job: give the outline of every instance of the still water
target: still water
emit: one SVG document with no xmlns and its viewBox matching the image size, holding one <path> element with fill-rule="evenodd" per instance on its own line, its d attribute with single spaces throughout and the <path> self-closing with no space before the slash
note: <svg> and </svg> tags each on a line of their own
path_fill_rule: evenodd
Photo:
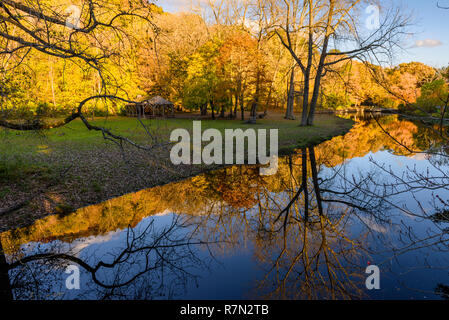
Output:
<svg viewBox="0 0 449 320">
<path fill-rule="evenodd" d="M 3 265 L 2 287 L 16 299 L 438 299 L 449 298 L 449 160 L 437 130 L 391 116 L 376 119 L 359 119 L 350 132 L 314 147 L 298 150 L 294 155 L 282 158 L 276 176 L 259 176 L 256 166 L 235 166 L 201 175 L 183 181 L 141 191 L 85 208 L 65 216 L 49 216 L 28 227 L 1 233 L 0 238 L 4 256 L 0 257 Z M 365 285 L 367 265 L 377 265 L 380 271 L 380 289 L 368 290 Z M 80 288 L 68 290 L 66 281 L 71 274 L 65 272 L 71 264 L 80 270 Z"/>
</svg>

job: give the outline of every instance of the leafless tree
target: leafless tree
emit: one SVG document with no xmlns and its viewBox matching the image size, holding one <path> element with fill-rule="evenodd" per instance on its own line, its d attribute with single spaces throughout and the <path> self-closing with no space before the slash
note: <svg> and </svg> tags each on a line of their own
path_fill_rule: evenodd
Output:
<svg viewBox="0 0 449 320">
<path fill-rule="evenodd" d="M 381 62 L 390 61 L 392 56 L 396 49 L 401 48 L 401 38 L 407 34 L 407 29 L 411 22 L 410 17 L 404 15 L 402 8 L 389 8 L 378 4 L 377 8 L 381 10 L 382 16 L 379 16 L 379 25 L 372 28 L 375 30 L 367 30 L 362 12 L 367 6 L 364 1 L 345 1 L 333 0 L 319 1 L 309 0 L 301 1 L 267 0 L 261 8 L 264 12 L 266 32 L 274 32 L 278 37 L 297 63 L 303 73 L 303 110 L 301 120 L 301 125 L 313 125 L 314 116 L 318 101 L 322 77 L 336 64 L 342 61 L 353 59 Z M 297 38 L 304 40 L 302 46 L 296 47 Z"/>
</svg>

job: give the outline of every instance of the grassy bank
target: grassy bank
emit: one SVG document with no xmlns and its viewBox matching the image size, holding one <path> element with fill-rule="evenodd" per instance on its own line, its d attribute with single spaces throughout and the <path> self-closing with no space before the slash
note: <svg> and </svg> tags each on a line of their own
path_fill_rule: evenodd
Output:
<svg viewBox="0 0 449 320">
<path fill-rule="evenodd" d="M 141 151 L 129 146 L 125 147 L 123 154 L 114 143 L 104 139 L 100 132 L 88 131 L 80 121 L 74 121 L 65 127 L 39 132 L 22 132 L 0 129 L 0 230 L 27 224 L 36 219 L 51 213 L 67 213 L 77 208 L 141 189 L 182 179 L 218 167 L 202 165 L 186 165 L 174 166 L 169 159 L 169 146 L 149 152 Z M 279 154 L 286 154 L 298 148 L 319 143 L 334 136 L 344 134 L 352 126 L 353 122 L 330 115 L 317 115 L 315 125 L 311 127 L 299 127 L 298 121 L 283 120 L 282 115 L 272 115 L 268 118 L 260 120 L 254 125 L 244 123 L 238 120 L 202 120 L 202 129 L 215 128 L 220 130 L 241 128 L 270 129 L 279 129 Z M 102 118 L 95 119 L 92 123 L 106 127 L 141 144 L 148 144 L 148 134 L 135 118 L 112 117 L 108 119 Z M 144 120 L 149 129 L 161 139 L 167 139 L 173 129 L 184 128 L 190 131 L 192 127 L 192 119 L 176 119 Z"/>
</svg>

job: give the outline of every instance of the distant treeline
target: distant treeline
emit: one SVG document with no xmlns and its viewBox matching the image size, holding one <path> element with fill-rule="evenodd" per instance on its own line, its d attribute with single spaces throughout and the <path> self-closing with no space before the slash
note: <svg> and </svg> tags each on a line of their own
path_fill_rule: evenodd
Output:
<svg viewBox="0 0 449 320">
<path fill-rule="evenodd" d="M 74 60 L 58 58 L 33 50 L 13 72 L 7 71 L 8 67 L 4 62 L 0 67 L 0 87 L 2 116 L 10 118 L 59 117 L 70 113 L 82 99 L 102 92 L 103 83 L 116 89 L 117 95 L 124 91 L 129 100 L 142 100 L 149 96 L 160 95 L 184 109 L 212 113 L 217 116 L 235 116 L 244 110 L 250 110 L 257 95 L 258 111 L 275 108 L 286 109 L 292 69 L 294 73 L 295 111 L 301 110 L 302 74 L 289 53 L 276 36 L 255 37 L 250 28 L 239 22 L 226 25 L 206 23 L 199 15 L 183 13 L 179 14 L 166 13 L 154 5 L 151 25 L 137 19 L 122 27 L 130 32 L 129 41 L 116 41 L 121 54 L 106 64 L 106 76 Z M 447 73 L 417 62 L 405 63 L 393 68 L 382 68 L 351 60 L 344 60 L 333 65 L 323 78 L 318 107 L 330 109 L 342 109 L 362 105 L 395 108 L 420 113 L 422 108 L 427 112 L 439 112 L 439 97 L 447 93 Z M 94 100 L 83 108 L 86 114 L 100 116 L 111 114 L 122 114 L 125 102 Z M 96 39 L 114 45 L 114 39 Z"/>
</svg>

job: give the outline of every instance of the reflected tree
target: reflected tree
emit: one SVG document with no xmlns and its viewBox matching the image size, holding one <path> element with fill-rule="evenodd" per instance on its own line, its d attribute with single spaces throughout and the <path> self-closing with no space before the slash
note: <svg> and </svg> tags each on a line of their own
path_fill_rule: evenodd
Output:
<svg viewBox="0 0 449 320">
<path fill-rule="evenodd" d="M 256 290 L 264 292 L 263 297 L 269 299 L 317 299 L 321 298 L 334 299 L 341 299 L 360 298 L 363 294 L 360 278 L 360 262 L 363 250 L 363 235 L 356 240 L 348 238 L 347 225 L 352 212 L 357 205 L 330 196 L 332 192 L 329 187 L 332 178 L 323 179 L 319 177 L 319 171 L 321 166 L 317 164 L 315 149 L 312 147 L 307 149 L 302 149 L 298 164 L 300 177 L 296 178 L 294 174 L 292 157 L 288 158 L 292 176 L 286 193 L 274 201 L 276 207 L 281 209 L 276 215 L 274 210 L 265 215 L 263 222 L 265 233 L 260 233 L 257 242 L 257 253 L 258 259 L 267 263 L 268 267 L 264 278 L 259 282 Z M 270 201 L 275 200 L 270 196 Z"/>
<path fill-rule="evenodd" d="M 128 228 L 122 250 L 119 245 L 113 250 L 104 250 L 105 254 L 99 257 L 99 252 L 94 251 L 85 253 L 75 247 L 69 249 L 65 244 L 56 242 L 51 247 L 30 255 L 20 256 L 24 253 L 19 253 L 9 259 L 13 262 L 2 264 L 4 270 L 10 274 L 10 280 L 12 291 L 1 293 L 6 298 L 12 298 L 13 291 L 15 299 L 58 299 L 70 297 L 80 299 L 139 299 L 172 298 L 183 292 L 188 283 L 197 281 L 198 276 L 195 272 L 202 268 L 208 268 L 208 259 L 200 258 L 197 253 L 200 248 L 205 248 L 212 244 L 194 238 L 185 230 L 184 221 L 179 217 L 175 217 L 168 225 L 162 228 L 157 228 L 152 220 L 141 230 Z M 77 265 L 82 271 L 80 275 L 89 280 L 82 283 L 80 290 L 72 297 L 65 287 L 65 278 L 62 274 L 68 265 Z"/>
<path fill-rule="evenodd" d="M 444 192 L 449 184 L 446 180 L 444 165 L 437 164 L 435 155 L 430 155 L 430 162 L 437 169 L 430 171 L 404 166 L 400 172 L 367 156 L 370 149 L 375 152 L 388 150 L 394 157 L 411 154 L 382 131 L 374 119 L 358 125 L 344 138 L 336 138 L 319 146 L 305 148 L 280 160 L 277 175 L 260 177 L 257 166 L 236 166 L 198 176 L 188 180 L 156 188 L 124 198 L 108 205 L 113 211 L 98 210 L 98 217 L 108 216 L 102 223 L 101 236 L 123 225 L 124 221 L 133 221 L 133 230 L 129 230 L 127 245 L 119 251 L 114 251 L 112 260 L 91 261 L 72 253 L 68 255 L 84 260 L 85 266 L 79 264 L 92 279 L 99 297 L 110 298 L 138 297 L 152 299 L 147 290 L 169 296 L 182 291 L 187 279 L 194 280 L 194 266 L 208 263 L 189 255 L 200 247 L 215 244 L 210 248 L 211 258 L 250 247 L 263 274 L 254 285 L 253 297 L 272 299 L 356 299 L 368 297 L 364 284 L 366 261 L 373 261 L 385 271 L 403 256 L 412 254 L 417 263 L 400 270 L 403 274 L 418 268 L 445 268 L 444 253 L 448 251 L 447 203 Z M 152 234 L 161 234 L 153 230 L 141 238 L 135 235 L 143 218 L 168 210 L 183 218 L 182 223 L 159 241 Z M 421 128 L 410 122 L 389 119 L 377 119 L 384 129 L 396 134 L 396 140 L 415 147 Z M 55 266 L 56 262 L 77 263 L 73 259 L 56 255 L 64 253 L 55 248 L 41 254 L 53 254 L 52 258 L 41 256 L 29 261 L 17 258 L 29 266 L 45 258 Z M 351 164 L 350 158 L 365 157 L 372 160 L 364 162 L 362 170 Z M 96 218 L 84 233 L 77 233 L 76 239 L 99 226 Z M 442 261 L 435 262 L 429 258 L 429 252 L 437 252 Z M 68 225 L 76 226 L 85 218 L 81 215 Z M 441 295 L 445 292 L 442 285 L 431 292 Z M 122 216 L 125 209 L 135 213 L 135 217 Z M 14 280 L 19 273 L 10 270 L 9 275 Z M 40 237 L 27 237 L 22 245 Z M 167 247 L 174 239 L 178 241 L 175 247 Z M 164 246 L 159 256 L 156 244 Z M 151 264 L 145 262 L 148 257 L 155 257 Z M 64 232 L 58 231 L 58 239 L 62 239 Z M 153 282 L 156 276 L 158 286 L 156 290 Z M 187 236 L 179 230 L 189 230 Z M 16 269 L 26 274 L 17 264 Z M 407 134 L 401 134 L 404 128 L 408 130 Z M 166 285 L 160 286 L 163 277 Z M 419 196 L 423 191 L 427 198 Z M 12 280 L 13 287 L 19 282 Z M 3 245 L 13 243 L 6 240 Z M 353 142 L 360 141 L 360 147 Z M 427 137 L 431 141 L 431 133 Z"/>
<path fill-rule="evenodd" d="M 438 284 L 435 290 L 435 293 L 439 295 L 446 300 L 449 300 L 449 286 L 441 284 Z"/>
</svg>

